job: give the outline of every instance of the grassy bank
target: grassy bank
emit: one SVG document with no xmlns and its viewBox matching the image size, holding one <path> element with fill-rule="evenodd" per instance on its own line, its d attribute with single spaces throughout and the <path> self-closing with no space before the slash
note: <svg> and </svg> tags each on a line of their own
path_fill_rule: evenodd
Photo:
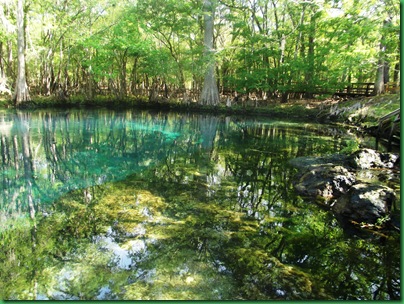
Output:
<svg viewBox="0 0 404 304">
<path fill-rule="evenodd" d="M 66 108 L 97 108 L 122 109 L 160 110 L 182 112 L 188 112 L 207 113 L 229 115 L 264 116 L 292 119 L 312 119 L 316 117 L 318 113 L 318 109 L 312 107 L 310 102 L 292 101 L 282 104 L 274 100 L 261 102 L 257 105 L 243 104 L 234 104 L 228 108 L 223 102 L 216 106 L 208 106 L 200 105 L 194 102 L 188 103 L 184 103 L 177 101 L 173 101 L 159 100 L 150 102 L 145 98 L 137 98 L 115 99 L 103 96 L 100 96 L 90 100 L 80 97 L 73 97 L 68 99 L 62 100 L 53 99 L 48 97 L 35 97 L 32 101 L 19 106 L 23 109 Z M 14 107 L 11 101 L 4 100 L 0 100 L 0 108 L 12 108 Z"/>
<path fill-rule="evenodd" d="M 369 128 L 377 125 L 380 118 L 390 113 L 395 110 L 400 108 L 400 94 L 386 94 L 383 95 L 367 97 L 334 103 L 330 103 L 329 105 L 319 112 L 318 117 L 328 120 L 357 126 L 364 128 Z"/>
<path fill-rule="evenodd" d="M 180 112 L 195 112 L 231 115 L 265 116 L 289 119 L 305 119 L 330 122 L 335 122 L 358 126 L 362 128 L 367 128 L 378 125 L 378 119 L 400 107 L 400 98 L 399 94 L 384 94 L 386 95 L 375 96 L 349 100 L 345 101 L 338 101 L 330 99 L 321 100 L 315 99 L 308 100 L 304 99 L 298 100 L 291 100 L 285 104 L 275 100 L 261 101 L 256 104 L 247 104 L 235 103 L 229 108 L 223 102 L 217 106 L 204 106 L 192 102 L 187 104 L 177 101 L 169 101 L 163 100 L 150 102 L 145 98 L 128 98 L 120 100 L 105 96 L 98 96 L 92 100 L 77 96 L 68 99 L 60 100 L 50 97 L 35 97 L 31 102 L 23 104 L 21 108 L 31 109 L 44 108 L 98 108 L 121 109 L 131 109 L 170 110 Z M 12 101 L 5 99 L 0 99 L 0 108 L 13 108 Z"/>
</svg>

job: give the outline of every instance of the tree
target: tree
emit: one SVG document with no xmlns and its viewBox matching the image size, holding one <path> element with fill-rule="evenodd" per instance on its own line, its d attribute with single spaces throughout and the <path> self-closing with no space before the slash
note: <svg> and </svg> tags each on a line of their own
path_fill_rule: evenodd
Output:
<svg viewBox="0 0 404 304">
<path fill-rule="evenodd" d="M 146 35 L 154 37 L 159 50 L 167 49 L 171 57 L 170 61 L 173 61 L 172 74 L 176 76 L 172 78 L 173 85 L 178 84 L 179 91 L 184 92 L 186 87 L 187 75 L 192 64 L 189 57 L 192 57 L 193 52 L 192 48 L 193 40 L 197 40 L 198 32 L 195 20 L 198 16 L 199 11 L 192 1 L 156 0 L 150 0 L 146 1 L 142 1 L 137 4 L 137 18 L 143 23 L 142 28 Z M 159 82 L 155 79 L 153 79 L 155 83 Z"/>
<path fill-rule="evenodd" d="M 385 84 L 390 81 L 390 65 L 393 64 L 393 81 L 396 81 L 397 76 L 394 71 L 399 60 L 394 62 L 398 56 L 399 52 L 398 48 L 399 44 L 398 40 L 399 34 L 399 29 L 398 12 L 397 8 L 388 1 L 381 1 L 379 7 L 381 16 L 383 20 L 379 33 L 381 34 L 379 45 L 379 51 L 377 65 L 375 85 L 375 93 L 380 94 L 385 92 Z"/>
<path fill-rule="evenodd" d="M 374 85 L 375 91 L 375 93 L 379 95 L 385 92 L 385 85 L 386 71 L 385 66 L 386 68 L 386 62 L 384 56 L 385 51 L 386 53 L 386 47 L 383 42 L 384 38 L 382 37 L 380 44 L 380 53 L 378 61 L 376 77 L 375 86 Z M 384 22 L 387 23 L 387 21 Z"/>
<path fill-rule="evenodd" d="M 27 83 L 26 78 L 25 53 L 25 34 L 24 11 L 24 0 L 18 0 L 17 3 L 17 66 L 18 64 L 17 73 L 17 78 L 15 86 L 15 90 L 13 99 L 16 106 L 20 105 L 21 103 L 26 102 L 31 100 Z"/>
<path fill-rule="evenodd" d="M 12 5 L 8 1 L 2 0 L 0 3 L 0 23 L 3 25 L 0 28 L 0 94 L 6 93 L 11 96 L 12 95 L 8 81 L 9 76 L 10 77 L 11 73 L 12 51 L 10 46 L 15 29 L 14 23 L 10 22 L 9 17 L 10 11 L 7 6 Z M 3 52 L 3 45 L 6 46 L 6 50 Z"/>
<path fill-rule="evenodd" d="M 241 99 L 252 98 L 265 99 L 273 97 L 297 97 L 307 93 L 318 94 L 318 87 L 329 93 L 347 86 L 351 82 L 374 82 L 378 67 L 380 84 L 390 79 L 399 84 L 399 7 L 390 0 L 350 1 L 297 0 L 292 2 L 285 0 L 154 0 L 134 1 L 82 0 L 62 1 L 42 0 L 20 1 L 0 0 L 0 60 L 1 88 L 15 87 L 15 102 L 19 103 L 35 94 L 60 97 L 63 101 L 67 96 L 82 95 L 90 101 L 98 94 L 108 94 L 118 99 L 126 98 L 126 94 L 161 97 L 168 99 L 183 96 L 183 100 L 198 99 L 200 104 L 218 104 L 220 94 L 242 94 Z"/>
<path fill-rule="evenodd" d="M 219 102 L 219 93 L 216 81 L 215 72 L 215 62 L 213 44 L 214 21 L 215 9 L 216 5 L 213 0 L 204 0 L 203 6 L 204 18 L 204 56 L 207 62 L 207 67 L 202 91 L 199 103 L 205 105 L 211 105 L 216 106 Z"/>
</svg>

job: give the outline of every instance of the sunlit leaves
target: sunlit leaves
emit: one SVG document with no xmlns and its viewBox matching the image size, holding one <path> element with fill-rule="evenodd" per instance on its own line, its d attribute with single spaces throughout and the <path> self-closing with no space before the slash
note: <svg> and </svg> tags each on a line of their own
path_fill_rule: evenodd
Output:
<svg viewBox="0 0 404 304">
<path fill-rule="evenodd" d="M 203 24 L 202 1 L 164 1 L 158 0 L 136 1 L 77 0 L 71 1 L 31 1 L 27 7 L 27 39 L 26 56 L 32 92 L 49 95 L 62 88 L 69 94 L 82 94 L 84 90 L 90 100 L 92 96 L 88 91 L 98 94 L 104 90 L 123 98 L 128 92 L 137 95 L 140 87 L 148 89 L 152 83 L 161 81 L 171 90 L 190 88 L 198 90 L 202 83 L 206 62 L 203 58 Z M 226 91 L 245 93 L 257 91 L 266 92 L 261 97 L 277 96 L 281 93 L 305 89 L 313 90 L 319 87 L 330 93 L 350 82 L 374 82 L 379 57 L 385 59 L 391 67 L 390 75 L 399 75 L 391 69 L 399 63 L 399 5 L 393 1 L 299 1 L 245 0 L 228 1 L 218 1 L 215 29 L 216 59 L 219 84 Z M 10 55 L 15 51 L 11 32 L 2 31 L 0 35 L 5 66 L 3 70 L 8 78 L 14 78 L 15 63 Z M 15 22 L 13 1 L 2 1 L 0 15 L 6 27 L 12 27 Z M 379 52 L 379 43 L 385 45 L 385 51 Z"/>
</svg>

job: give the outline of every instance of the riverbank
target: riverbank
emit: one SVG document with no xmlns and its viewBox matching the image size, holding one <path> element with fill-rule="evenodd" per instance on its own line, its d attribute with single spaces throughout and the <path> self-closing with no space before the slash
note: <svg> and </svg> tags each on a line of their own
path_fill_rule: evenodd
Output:
<svg viewBox="0 0 404 304">
<path fill-rule="evenodd" d="M 280 103 L 279 100 L 255 101 L 251 101 L 243 103 L 233 103 L 230 107 L 221 102 L 218 106 L 208 106 L 200 105 L 194 102 L 184 103 L 177 101 L 168 101 L 163 99 L 150 102 L 145 98 L 135 98 L 135 97 L 118 100 L 103 96 L 96 97 L 94 100 L 88 100 L 82 97 L 74 97 L 61 100 L 49 97 L 38 97 L 20 107 L 24 109 L 28 109 L 59 108 L 63 109 L 72 108 L 89 108 L 126 109 L 158 110 L 182 112 L 192 112 L 225 115 L 259 116 L 312 121 L 341 124 L 353 127 L 359 132 L 366 132 L 372 134 L 377 127 L 380 118 L 395 110 L 400 109 L 400 94 L 383 94 L 385 95 L 358 98 L 346 100 L 326 99 L 308 99 L 290 100 L 286 103 Z M 0 99 L 0 108 L 13 108 L 12 101 L 5 99 Z M 400 128 L 397 128 L 396 132 L 400 133 Z"/>
<path fill-rule="evenodd" d="M 319 108 L 318 117 L 322 119 L 336 122 L 358 126 L 364 128 L 368 128 L 377 125 L 379 119 L 384 116 L 393 111 L 400 108 L 400 94 L 385 94 L 383 95 L 375 96 L 351 99 L 351 100 L 335 102 L 325 102 L 326 105 L 323 109 Z"/>
<path fill-rule="evenodd" d="M 356 128 L 358 132 L 364 132 L 376 137 L 379 141 L 383 141 L 390 146 L 395 145 L 398 149 L 400 146 L 400 94 L 384 94 L 386 95 L 375 96 L 335 103 L 331 103 L 317 114 L 317 118 L 328 123 L 332 122 L 349 126 Z"/>
<path fill-rule="evenodd" d="M 374 126 L 379 118 L 400 107 L 400 94 L 383 94 L 385 95 L 357 98 L 348 100 L 324 99 L 306 99 L 290 100 L 286 103 L 280 103 L 279 100 L 253 101 L 242 103 L 234 103 L 227 107 L 225 103 L 221 103 L 217 106 L 206 106 L 197 104 L 196 102 L 184 103 L 177 101 L 158 100 L 150 102 L 145 98 L 130 97 L 118 100 L 103 96 L 99 96 L 91 100 L 86 99 L 82 97 L 74 97 L 61 100 L 50 97 L 35 97 L 32 101 L 21 106 L 23 108 L 57 108 L 90 107 L 122 108 L 124 109 L 137 107 L 144 108 L 178 110 L 187 110 L 204 111 L 217 113 L 271 115 L 278 115 L 298 117 L 315 117 L 320 120 L 327 120 L 358 125 L 365 127 Z M 0 99 L 0 108 L 10 108 L 14 106 L 11 101 L 4 98 Z"/>
<path fill-rule="evenodd" d="M 150 102 L 145 98 L 135 98 L 135 97 L 123 99 L 112 99 L 100 96 L 93 100 L 89 100 L 82 98 L 71 98 L 63 100 L 58 100 L 46 97 L 35 98 L 30 102 L 23 104 L 20 108 L 24 109 L 63 108 L 61 109 L 72 108 L 96 108 L 119 109 L 123 110 L 134 108 L 144 110 L 157 110 L 183 112 L 194 112 L 229 115 L 262 116 L 302 119 L 314 119 L 318 114 L 318 108 L 311 106 L 311 101 L 299 102 L 292 101 L 282 104 L 275 100 L 262 101 L 251 104 L 247 103 L 234 103 L 230 106 L 226 106 L 223 102 L 216 106 L 212 106 L 200 105 L 195 102 L 183 103 L 179 101 L 168 101 L 163 99 Z M 0 100 L 0 108 L 13 108 L 12 102 L 8 100 Z"/>
</svg>

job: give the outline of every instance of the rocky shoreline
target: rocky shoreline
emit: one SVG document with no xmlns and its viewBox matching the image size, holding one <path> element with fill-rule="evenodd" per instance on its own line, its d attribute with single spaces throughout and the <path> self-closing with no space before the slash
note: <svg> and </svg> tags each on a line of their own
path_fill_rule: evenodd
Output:
<svg viewBox="0 0 404 304">
<path fill-rule="evenodd" d="M 327 207 L 334 213 L 340 222 L 357 224 L 362 227 L 369 226 L 392 227 L 400 230 L 399 221 L 393 219 L 393 214 L 399 213 L 399 207 L 395 204 L 399 201 L 400 185 L 400 158 L 398 154 L 390 153 L 381 153 L 371 149 L 362 149 L 350 155 L 339 154 L 321 157 L 301 157 L 291 160 L 290 164 L 298 169 L 296 180 L 294 184 L 295 189 L 299 195 L 310 198 Z"/>
</svg>

